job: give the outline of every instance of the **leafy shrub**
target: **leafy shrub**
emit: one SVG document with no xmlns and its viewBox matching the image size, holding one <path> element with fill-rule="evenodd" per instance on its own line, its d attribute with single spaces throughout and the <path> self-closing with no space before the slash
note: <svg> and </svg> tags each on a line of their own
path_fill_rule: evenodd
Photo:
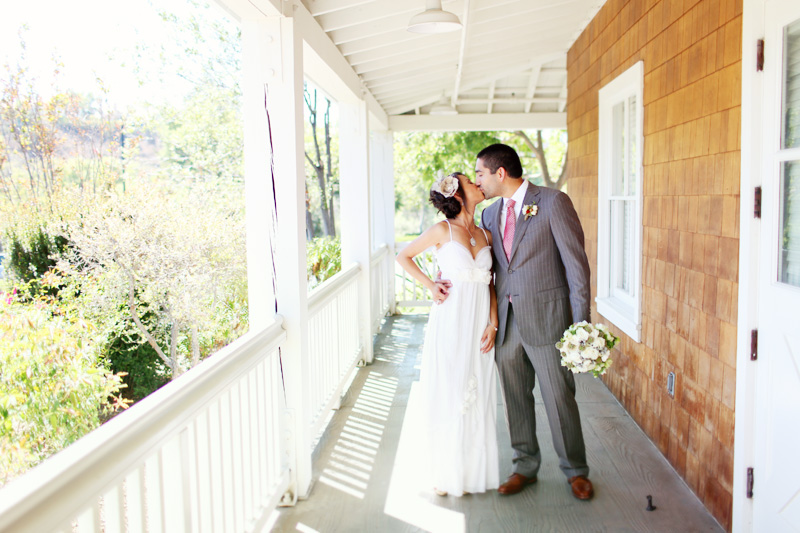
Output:
<svg viewBox="0 0 800 533">
<path fill-rule="evenodd" d="M 56 265 L 57 259 L 65 253 L 68 248 L 68 241 L 64 236 L 57 234 L 52 234 L 42 225 L 37 225 L 30 229 L 12 228 L 7 231 L 6 237 L 8 254 L 4 260 L 4 265 L 11 277 L 25 283 L 33 292 L 35 296 L 41 288 L 36 280 Z M 49 288 L 46 293 L 53 295 L 57 292 L 57 288 Z"/>
<path fill-rule="evenodd" d="M 86 434 L 99 425 L 104 418 L 125 405 L 123 400 L 113 397 L 121 388 L 121 376 L 110 373 L 99 360 L 92 326 L 84 321 L 75 321 L 50 313 L 47 307 L 39 303 L 19 303 L 12 294 L 0 294 L 0 413 L 0 486 Z"/>
<path fill-rule="evenodd" d="M 339 238 L 323 237 L 313 239 L 307 243 L 307 273 L 309 284 L 309 289 L 312 289 L 337 273 L 341 270 L 341 242 Z"/>
</svg>

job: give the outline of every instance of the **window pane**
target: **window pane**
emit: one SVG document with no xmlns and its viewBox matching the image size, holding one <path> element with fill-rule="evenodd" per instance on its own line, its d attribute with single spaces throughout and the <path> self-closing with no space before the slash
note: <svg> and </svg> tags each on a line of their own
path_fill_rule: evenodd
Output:
<svg viewBox="0 0 800 533">
<path fill-rule="evenodd" d="M 782 118 L 783 120 L 783 148 L 791 148 L 800 146 L 800 19 L 786 27 L 784 31 L 784 70 L 783 77 L 784 81 Z"/>
<path fill-rule="evenodd" d="M 638 138 L 636 134 L 637 128 L 636 96 L 635 95 L 628 98 L 628 148 L 628 189 L 627 194 L 631 195 L 636 193 L 638 174 L 637 162 L 638 160 L 638 145 L 637 147 Z"/>
<path fill-rule="evenodd" d="M 625 186 L 624 182 L 625 178 L 625 122 L 624 118 L 625 110 L 624 102 L 620 102 L 612 108 L 612 134 L 613 138 L 612 143 L 612 196 L 625 195 Z"/>
<path fill-rule="evenodd" d="M 611 216 L 610 262 L 611 280 L 611 287 L 633 296 L 632 288 L 633 242 L 633 200 L 612 200 L 610 204 Z"/>
<path fill-rule="evenodd" d="M 800 286 L 800 161 L 785 162 L 782 169 L 781 186 L 781 224 L 782 230 L 780 234 L 779 281 L 796 286 Z"/>
</svg>

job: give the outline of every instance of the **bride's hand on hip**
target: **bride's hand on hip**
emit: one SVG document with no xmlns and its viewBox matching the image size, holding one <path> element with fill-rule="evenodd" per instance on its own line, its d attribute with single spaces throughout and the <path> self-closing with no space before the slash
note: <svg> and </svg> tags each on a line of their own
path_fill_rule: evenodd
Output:
<svg viewBox="0 0 800 533">
<path fill-rule="evenodd" d="M 497 332 L 497 328 L 490 324 L 488 324 L 485 329 L 481 338 L 481 353 L 487 353 L 494 348 L 495 340 Z"/>
</svg>

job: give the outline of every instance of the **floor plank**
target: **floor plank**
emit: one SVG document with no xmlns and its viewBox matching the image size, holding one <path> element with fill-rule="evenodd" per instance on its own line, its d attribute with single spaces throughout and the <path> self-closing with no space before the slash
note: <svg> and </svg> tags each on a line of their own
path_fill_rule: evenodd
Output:
<svg viewBox="0 0 800 533">
<path fill-rule="evenodd" d="M 335 532 L 509 532 L 719 532 L 723 530 L 600 380 L 585 375 L 577 376 L 577 396 L 596 496 L 589 503 L 573 498 L 558 465 L 537 386 L 537 428 L 543 459 L 538 482 L 512 498 L 500 496 L 497 492 L 461 497 L 437 497 L 425 483 L 417 459 L 423 451 L 417 415 L 419 360 L 427 316 L 400 316 L 387 318 L 375 342 L 375 363 L 359 370 L 350 389 L 317 446 L 314 457 L 314 483 L 308 499 L 299 502 L 295 507 L 277 510 L 270 525 L 272 531 Z M 501 479 L 509 475 L 511 452 L 502 405 L 498 403 L 498 434 Z M 656 511 L 646 512 L 647 495 L 652 495 Z"/>
</svg>

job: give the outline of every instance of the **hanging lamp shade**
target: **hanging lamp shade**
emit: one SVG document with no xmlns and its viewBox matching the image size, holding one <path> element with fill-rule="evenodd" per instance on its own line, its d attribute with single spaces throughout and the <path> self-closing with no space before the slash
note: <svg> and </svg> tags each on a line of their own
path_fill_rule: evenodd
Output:
<svg viewBox="0 0 800 533">
<path fill-rule="evenodd" d="M 454 107 L 449 104 L 443 96 L 436 104 L 432 106 L 429 112 L 430 115 L 457 115 L 458 111 Z"/>
<path fill-rule="evenodd" d="M 414 33 L 429 34 L 442 33 L 454 31 L 461 29 L 462 25 L 457 15 L 442 9 L 441 0 L 426 0 L 426 10 L 412 17 L 409 22 L 407 30 Z"/>
</svg>

